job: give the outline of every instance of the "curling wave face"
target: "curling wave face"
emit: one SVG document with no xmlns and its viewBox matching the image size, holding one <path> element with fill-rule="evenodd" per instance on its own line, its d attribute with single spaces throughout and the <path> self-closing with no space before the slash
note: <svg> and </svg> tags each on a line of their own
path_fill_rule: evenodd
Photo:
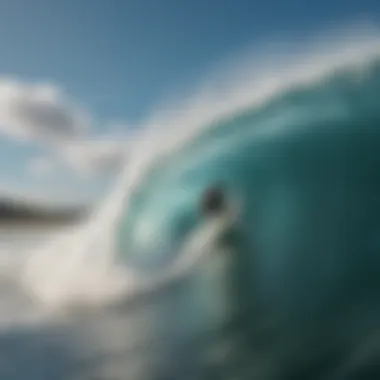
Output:
<svg viewBox="0 0 380 380">
<path fill-rule="evenodd" d="M 239 203 L 239 220 L 234 226 L 233 237 L 228 238 L 230 264 L 226 275 L 230 285 L 229 296 L 241 313 L 238 324 L 245 332 L 245 352 L 251 352 L 256 373 L 276 376 L 276 372 L 304 378 L 325 374 L 343 376 L 356 354 L 379 329 L 380 261 L 380 60 L 374 59 L 363 68 L 346 68 L 338 70 L 322 80 L 292 88 L 270 99 L 260 106 L 250 108 L 213 124 L 177 151 L 156 161 L 130 198 L 128 211 L 120 219 L 117 234 L 119 259 L 130 267 L 153 274 L 173 263 L 185 238 L 204 218 L 199 209 L 199 203 L 204 191 L 215 183 L 223 183 L 229 196 Z M 373 338 L 371 345 L 361 360 L 373 360 Z M 364 363 L 355 361 L 358 368 Z"/>
</svg>

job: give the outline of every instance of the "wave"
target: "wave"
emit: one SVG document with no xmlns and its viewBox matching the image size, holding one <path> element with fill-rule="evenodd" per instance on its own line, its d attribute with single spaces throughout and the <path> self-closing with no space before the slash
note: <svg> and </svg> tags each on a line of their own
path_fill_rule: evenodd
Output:
<svg viewBox="0 0 380 380">
<path fill-rule="evenodd" d="M 380 177 L 380 113 L 378 103 L 380 92 L 380 70 L 379 49 L 373 45 L 368 55 L 358 51 L 350 57 L 359 57 L 359 62 L 345 61 L 308 79 L 297 71 L 289 86 L 269 92 L 257 102 L 235 103 L 232 114 L 226 111 L 189 131 L 186 136 L 154 152 L 154 159 L 148 160 L 139 181 L 135 180 L 122 210 L 116 233 L 118 261 L 128 267 L 153 276 L 175 263 L 184 239 L 202 220 L 199 210 L 199 202 L 204 191 L 215 183 L 222 183 L 229 195 L 238 199 L 242 209 L 232 246 L 233 254 L 230 265 L 222 274 L 230 289 L 223 289 L 230 296 L 223 302 L 233 304 L 233 310 L 244 311 L 239 323 L 248 336 L 243 344 L 245 352 L 260 352 L 261 357 L 276 365 L 268 371 L 288 371 L 294 374 L 304 371 L 306 376 L 331 372 L 338 378 L 340 369 L 344 372 L 362 345 L 366 353 L 354 366 L 359 371 L 365 361 L 376 360 L 373 345 L 367 347 L 368 337 L 377 333 L 380 310 L 377 300 L 380 293 L 379 253 Z M 210 309 L 214 309 L 217 289 L 208 293 Z M 198 294 L 186 299 L 196 308 Z M 256 364 L 255 372 L 263 371 L 262 365 Z"/>
<path fill-rule="evenodd" d="M 180 246 L 184 237 L 197 223 L 197 206 L 201 193 L 214 181 L 224 180 L 235 196 L 242 197 L 246 210 L 253 201 L 243 193 L 248 189 L 239 176 L 251 171 L 251 163 L 266 159 L 265 140 L 284 138 L 286 134 L 295 139 L 304 127 L 312 129 L 311 125 L 334 123 L 338 124 L 367 113 L 376 113 L 377 67 L 380 39 L 372 27 L 361 26 L 329 36 L 329 43 L 312 43 L 313 48 L 300 48 L 264 56 L 256 56 L 244 63 L 235 64 L 228 76 L 224 71 L 198 90 L 182 104 L 173 104 L 142 123 L 132 148 L 126 151 L 126 166 L 112 192 L 94 213 L 85 227 L 74 227 L 43 250 L 30 255 L 23 274 L 36 271 L 40 277 L 47 259 L 53 264 L 58 259 L 71 264 L 63 276 L 70 284 L 76 271 L 80 278 L 90 265 L 95 279 L 102 272 L 104 282 L 109 276 L 122 278 L 128 288 L 135 286 L 135 266 L 141 264 L 158 269 L 160 260 L 163 267 L 170 261 L 169 250 L 176 257 L 175 245 Z M 121 275 L 117 276 L 110 275 L 116 266 Z M 91 293 L 93 284 L 84 291 Z M 65 286 L 56 285 L 64 293 Z M 27 280 L 32 287 L 35 280 Z M 122 264 L 127 261 L 131 267 Z"/>
<path fill-rule="evenodd" d="M 317 48 L 315 54 L 290 54 L 271 56 L 269 60 L 255 58 L 255 65 L 250 70 L 239 64 L 237 73 L 225 78 L 222 87 L 219 77 L 189 98 L 183 105 L 172 105 L 143 123 L 132 147 L 126 153 L 126 167 L 114 189 L 85 226 L 74 226 L 51 244 L 28 255 L 27 259 L 13 263 L 13 270 L 27 289 L 42 303 L 59 310 L 72 304 L 104 306 L 158 290 L 172 282 L 186 278 L 186 290 L 181 297 L 188 310 L 198 310 L 196 329 L 202 322 L 211 327 L 223 312 L 219 307 L 242 312 L 235 316 L 251 340 L 244 343 L 247 351 L 259 350 L 269 363 L 277 362 L 272 371 L 320 365 L 323 371 L 329 366 L 321 360 L 328 354 L 349 357 L 368 335 L 377 328 L 377 299 L 380 289 L 378 249 L 380 170 L 380 109 L 377 104 L 380 93 L 380 37 L 362 30 L 360 35 L 355 33 L 337 37 L 323 52 Z M 199 210 L 199 202 L 205 190 L 216 183 L 223 183 L 228 196 L 239 203 L 239 217 L 232 227 L 230 217 L 205 221 Z M 216 265 L 221 256 L 229 262 L 223 269 Z M 220 247 L 229 249 L 230 253 L 216 254 Z M 255 369 L 263 370 L 263 363 Z"/>
</svg>

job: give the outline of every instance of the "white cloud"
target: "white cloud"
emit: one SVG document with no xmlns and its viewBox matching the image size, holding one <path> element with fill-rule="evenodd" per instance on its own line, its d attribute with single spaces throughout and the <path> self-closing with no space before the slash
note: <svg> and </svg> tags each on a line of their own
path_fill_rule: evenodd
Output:
<svg viewBox="0 0 380 380">
<path fill-rule="evenodd" d="M 128 151 L 128 147 L 131 143 L 131 139 L 127 140 L 126 137 L 118 139 L 100 139 L 83 141 L 69 144 L 62 146 L 61 153 L 64 160 L 77 170 L 87 174 L 95 174 L 103 172 L 114 172 L 120 169 L 124 165 Z"/>
<path fill-rule="evenodd" d="M 49 140 L 68 140 L 84 133 L 90 126 L 90 118 L 87 112 L 70 101 L 60 89 L 50 84 L 41 83 L 37 84 L 25 83 L 9 78 L 4 77 L 0 79 L 0 132 L 9 136 L 19 138 Z"/>
<path fill-rule="evenodd" d="M 81 173 L 91 174 L 103 172 L 112 172 L 121 166 L 125 155 L 126 136 L 121 132 L 126 126 L 119 126 L 120 132 L 103 137 L 91 138 L 91 118 L 88 112 L 71 99 L 59 88 L 49 83 L 29 83 L 8 77 L 0 77 L 0 134 L 10 138 L 25 141 L 42 143 L 45 147 L 50 156 L 32 158 L 26 167 L 29 173 L 36 176 L 47 175 L 58 165 L 65 164 L 72 169 Z"/>
<path fill-rule="evenodd" d="M 57 171 L 65 170 L 70 170 L 75 172 L 84 178 L 89 178 L 93 176 L 106 173 L 111 174 L 117 173 L 124 165 L 129 151 L 126 146 L 132 142 L 124 138 L 117 140 L 103 139 L 75 141 L 68 143 L 48 146 L 47 154 L 44 156 L 33 157 L 27 164 L 27 170 L 29 174 L 35 177 L 40 177 L 50 175 Z"/>
<path fill-rule="evenodd" d="M 28 171 L 31 175 L 40 177 L 51 173 L 55 166 L 53 160 L 46 157 L 35 157 L 29 161 L 27 168 Z"/>
</svg>

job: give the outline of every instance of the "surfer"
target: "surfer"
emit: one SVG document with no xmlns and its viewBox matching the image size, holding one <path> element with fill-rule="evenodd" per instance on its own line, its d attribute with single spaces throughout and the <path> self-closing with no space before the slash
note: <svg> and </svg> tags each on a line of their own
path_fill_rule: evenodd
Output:
<svg viewBox="0 0 380 380">
<path fill-rule="evenodd" d="M 224 231 L 219 240 L 219 245 L 225 248 L 231 248 L 236 247 L 239 243 L 239 222 L 238 224 L 239 216 L 239 207 L 230 197 L 227 193 L 226 188 L 222 185 L 218 183 L 213 185 L 205 190 L 201 198 L 200 205 L 201 213 L 207 218 L 224 220 Z"/>
</svg>

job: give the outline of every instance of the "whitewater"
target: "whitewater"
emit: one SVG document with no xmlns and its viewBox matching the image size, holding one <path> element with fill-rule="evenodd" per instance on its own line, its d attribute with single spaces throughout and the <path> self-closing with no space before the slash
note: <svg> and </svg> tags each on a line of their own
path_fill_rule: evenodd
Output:
<svg viewBox="0 0 380 380">
<path fill-rule="evenodd" d="M 126 144 L 125 167 L 110 193 L 85 223 L 54 231 L 20 231 L 8 242 L 9 231 L 0 231 L 1 250 L 0 379 L 84 379 L 166 379 L 373 379 L 379 377 L 380 311 L 379 215 L 380 211 L 380 35 L 376 28 L 361 27 L 322 35 L 299 44 L 266 44 L 265 48 L 217 70 L 181 103 L 169 102 L 144 121 Z M 232 207 L 215 217 L 207 218 L 198 211 L 203 192 L 215 183 L 223 183 Z"/>
</svg>

